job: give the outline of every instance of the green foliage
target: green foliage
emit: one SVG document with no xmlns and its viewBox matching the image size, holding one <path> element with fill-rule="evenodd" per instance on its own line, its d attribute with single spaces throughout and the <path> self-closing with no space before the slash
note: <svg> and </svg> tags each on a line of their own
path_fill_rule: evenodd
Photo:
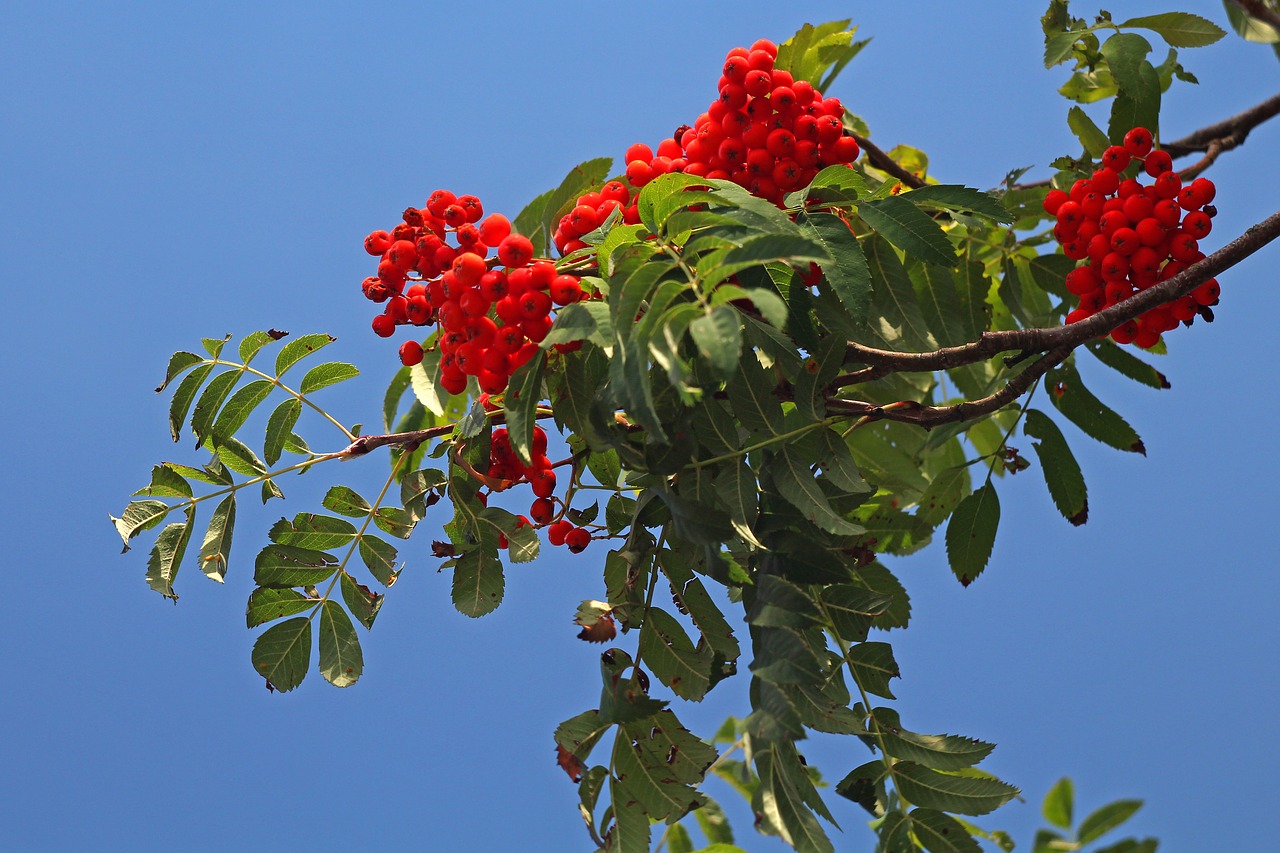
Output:
<svg viewBox="0 0 1280 853">
<path fill-rule="evenodd" d="M 571 450 L 557 470 L 556 519 L 584 529 L 603 571 L 601 600 L 585 602 L 577 615 L 584 639 L 619 642 L 601 652 L 601 701 L 555 729 L 558 761 L 576 783 L 587 831 L 601 851 L 648 851 L 656 829 L 668 850 L 722 853 L 738 850 L 722 809 L 699 788 L 710 773 L 748 800 L 761 830 L 802 851 L 833 851 L 824 782 L 798 749 L 811 731 L 861 738 L 874 760 L 844 771 L 833 792 L 868 811 L 882 850 L 975 851 L 980 838 L 1010 850 L 1009 836 L 968 823 L 1016 797 L 1018 789 L 977 768 L 995 744 L 962 735 L 917 733 L 904 727 L 896 707 L 871 707 L 903 674 L 886 632 L 907 627 L 912 605 L 888 558 L 917 552 L 941 533 L 950 570 L 966 586 L 990 566 L 1000 520 L 999 482 L 1032 464 L 1008 443 L 1021 425 L 1055 507 L 1074 525 L 1088 519 L 1086 483 L 1059 420 L 1118 450 L 1144 452 L 1138 433 L 1086 388 L 1077 356 L 1037 342 L 1064 320 L 1070 258 L 1043 252 L 1053 223 L 1042 214 L 1043 186 L 998 191 L 896 177 L 867 163 L 827 167 L 776 206 L 728 180 L 674 172 L 647 183 L 628 216 L 607 218 L 556 269 L 577 278 L 591 298 L 562 307 L 535 355 L 513 372 L 504 392 L 480 399 L 476 381 L 456 395 L 446 389 L 440 332 L 427 337 L 422 364 L 396 371 L 381 401 L 384 435 L 360 437 L 316 401 L 323 390 L 360 374 L 346 361 L 299 364 L 335 340 L 326 334 L 249 333 L 225 356 L 229 337 L 171 356 L 160 391 L 171 389 L 170 434 L 193 433 L 200 464 L 162 463 L 113 522 L 124 543 L 157 528 L 146 583 L 169 599 L 199 518 L 207 519 L 196 558 L 204 575 L 226 580 L 241 489 L 282 498 L 281 476 L 391 448 L 389 469 L 378 493 L 329 482 L 319 509 L 278 520 L 257 552 L 246 612 L 254 670 L 276 691 L 298 688 L 315 659 L 326 682 L 349 687 L 364 671 L 359 627 L 371 629 L 403 568 L 395 539 L 408 540 L 424 520 L 445 533 L 431 545 L 459 613 L 478 618 L 501 606 L 507 566 L 537 558 L 545 532 L 493 501 L 521 478 L 494 469 L 492 429 L 502 424 L 519 463 L 532 466 L 542 429 L 558 429 Z M 1175 50 L 1210 44 L 1224 32 L 1196 15 L 1169 13 L 1115 21 L 1073 19 L 1064 0 L 1053 0 L 1043 18 L 1046 68 L 1069 63 L 1066 121 L 1082 149 L 1053 180 L 1067 187 L 1135 124 L 1157 128 L 1162 93 L 1183 71 Z M 824 89 L 863 46 L 845 21 L 805 27 L 779 48 L 778 66 Z M 1119 801 L 1092 813 L 1071 833 L 1074 792 L 1066 779 L 1049 793 L 1035 850 L 1075 849 L 1112 831 L 1137 809 L 1137 801 Z M 612 160 L 583 162 L 514 219 L 544 257 L 561 216 L 607 178 Z M 670 700 L 702 701 L 741 669 L 749 682 L 749 713 L 706 740 L 683 727 Z M 1080 345 L 1105 367 L 1156 389 L 1170 384 L 1154 367 L 1103 337 Z M 928 174 L 926 153 L 903 145 L 888 152 L 901 173 Z M 339 449 L 317 454 L 296 430 L 319 418 Z M 1061 420 L 1028 405 L 1041 383 Z M 1151 41 L 1139 29 L 1172 48 L 1157 68 Z M 1087 106 L 1112 100 L 1104 127 Z M 1131 841 L 1112 849 L 1154 850 L 1154 841 Z"/>
</svg>

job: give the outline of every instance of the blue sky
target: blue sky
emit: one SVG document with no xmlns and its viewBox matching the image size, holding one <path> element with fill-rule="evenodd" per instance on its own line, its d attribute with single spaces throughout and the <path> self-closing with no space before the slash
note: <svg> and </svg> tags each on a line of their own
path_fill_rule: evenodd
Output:
<svg viewBox="0 0 1280 853">
<path fill-rule="evenodd" d="M 191 461 L 187 444 L 170 446 L 157 385 L 167 356 L 206 337 L 270 327 L 337 335 L 332 357 L 359 364 L 365 375 L 327 393 L 341 420 L 375 424 L 395 353 L 371 334 L 358 283 L 372 268 L 360 241 L 439 186 L 475 194 L 509 216 L 580 161 L 659 139 L 706 107 L 725 50 L 763 36 L 783 39 L 800 24 L 851 16 L 873 40 L 832 92 L 865 118 L 882 148 L 903 142 L 925 149 L 939 179 L 989 188 L 1009 170 L 1076 151 L 1056 89 L 1066 74 L 1042 69 L 1038 2 L 758 3 L 730 4 L 489 4 L 116 4 L 41 3 L 6 9 L 0 39 L 4 93 L 0 259 L 11 293 L 0 338 L 10 419 L 4 511 L 10 602 L 0 628 L 9 674 L 0 697 L 1 848 L 16 850 L 455 849 L 587 850 L 573 787 L 552 761 L 551 729 L 597 700 L 596 649 L 577 641 L 569 621 L 579 600 L 602 596 L 598 550 L 573 559 L 562 551 L 511 571 L 505 605 L 478 622 L 454 613 L 423 528 L 404 551 L 410 563 L 365 642 L 366 674 L 357 687 L 337 691 L 313 673 L 296 693 L 270 696 L 247 662 L 254 635 L 242 626 L 253 556 L 276 518 L 316 506 L 325 473 L 285 484 L 288 502 L 242 513 L 228 583 L 217 587 L 186 566 L 175 607 L 145 588 L 145 547 L 123 556 L 108 520 L 160 459 Z M 904 674 L 898 708 L 913 729 L 957 731 L 1001 744 L 985 766 L 1024 789 L 1026 797 L 981 822 L 1029 842 L 1044 792 L 1063 773 L 1075 777 L 1082 810 L 1122 795 L 1147 799 L 1133 831 L 1160 836 L 1163 850 L 1258 849 L 1280 829 L 1272 804 L 1277 667 L 1274 402 L 1270 376 L 1280 247 L 1271 247 L 1225 275 L 1217 322 L 1174 333 L 1161 366 L 1174 388 L 1160 393 L 1095 370 L 1085 378 L 1143 434 L 1148 457 L 1121 455 L 1070 432 L 1090 488 L 1090 523 L 1076 530 L 1058 518 L 1035 471 L 1001 483 L 1003 522 L 991 567 L 967 590 L 953 582 L 939 544 L 894 565 L 915 599 L 913 630 L 891 637 Z M 1280 67 L 1269 49 L 1230 39 L 1181 57 L 1202 86 L 1178 85 L 1165 101 L 1164 132 L 1174 138 L 1273 95 Z M 1275 211 L 1280 125 L 1263 126 L 1211 171 L 1219 191 L 1212 247 Z M 745 683 L 721 687 L 701 705 L 675 709 L 698 732 L 745 708 Z M 834 780 L 867 759 L 860 746 L 817 741 L 805 753 Z M 1217 2 L 1111 3 L 1116 19 L 1178 8 L 1226 22 Z M 868 845 L 862 812 L 831 795 L 850 850 Z M 385 470 L 376 461 L 339 470 L 343 482 L 368 490 Z M 739 841 L 752 852 L 781 850 L 740 818 Z"/>
</svg>

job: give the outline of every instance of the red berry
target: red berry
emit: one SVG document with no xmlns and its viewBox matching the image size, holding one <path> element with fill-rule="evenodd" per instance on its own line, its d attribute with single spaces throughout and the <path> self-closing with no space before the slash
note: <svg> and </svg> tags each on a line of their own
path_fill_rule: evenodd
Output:
<svg viewBox="0 0 1280 853">
<path fill-rule="evenodd" d="M 555 472 L 550 468 L 543 468 L 531 472 L 528 477 L 533 493 L 540 498 L 549 498 L 554 492 L 557 480 Z"/>
<path fill-rule="evenodd" d="M 421 363 L 423 359 L 423 350 L 420 344 L 416 341 L 405 341 L 399 349 L 399 356 L 402 363 L 407 366 L 413 366 Z"/>
<path fill-rule="evenodd" d="M 548 498 L 537 498 L 532 504 L 530 508 L 529 515 L 537 524 L 542 525 L 548 524 L 554 516 L 555 508 L 553 501 Z"/>
<path fill-rule="evenodd" d="M 1124 147 L 1133 157 L 1144 157 L 1150 152 L 1154 142 L 1151 132 L 1143 127 L 1135 127 L 1124 136 Z"/>
<path fill-rule="evenodd" d="M 380 337 L 389 337 L 395 333 L 395 322 L 391 317 L 384 313 L 374 317 L 372 321 L 372 330 Z"/>
<path fill-rule="evenodd" d="M 533 245 L 530 239 L 522 235 L 511 234 L 500 242 L 498 246 L 498 258 L 506 266 L 516 268 L 526 266 L 533 259 Z"/>
<path fill-rule="evenodd" d="M 389 233 L 384 230 L 379 230 L 371 233 L 365 238 L 364 245 L 368 254 L 375 256 L 380 256 L 384 254 L 391 245 L 391 237 Z"/>
<path fill-rule="evenodd" d="M 585 550 L 591 539 L 590 532 L 583 528 L 579 527 L 575 527 L 566 533 L 564 541 L 569 550 L 574 553 L 579 553 Z"/>
<path fill-rule="evenodd" d="M 563 519 L 553 523 L 547 528 L 548 542 L 554 546 L 560 546 L 565 544 L 566 536 L 570 531 L 575 529 L 574 525 L 570 522 Z"/>
</svg>

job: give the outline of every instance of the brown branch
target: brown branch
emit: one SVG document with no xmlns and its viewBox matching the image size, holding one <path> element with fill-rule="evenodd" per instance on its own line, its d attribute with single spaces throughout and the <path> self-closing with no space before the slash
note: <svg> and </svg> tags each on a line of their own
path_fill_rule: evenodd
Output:
<svg viewBox="0 0 1280 853">
<path fill-rule="evenodd" d="M 1006 351 L 1042 352 L 1062 347 L 1074 348 L 1094 338 L 1107 334 L 1126 321 L 1135 319 L 1151 308 L 1174 301 L 1257 251 L 1280 236 L 1280 212 L 1277 212 L 1212 254 L 1175 276 L 1077 323 L 1059 327 L 986 332 L 975 342 L 923 353 L 906 353 L 872 348 L 851 342 L 847 346 L 845 362 L 885 368 L 885 372 L 923 372 L 947 369 L 980 362 Z M 861 371 L 846 376 L 858 377 Z"/>
<path fill-rule="evenodd" d="M 833 414 L 846 414 L 872 420 L 890 420 L 916 425 L 928 429 L 946 423 L 967 421 L 993 413 L 1017 399 L 1047 372 L 1067 358 L 1074 351 L 1074 346 L 1062 345 L 1047 352 L 1029 367 L 998 391 L 984 398 L 946 406 L 928 406 L 921 404 L 891 404 L 884 406 L 857 401 L 833 399 L 827 401 L 827 410 Z"/>
<path fill-rule="evenodd" d="M 1280 13 L 1266 5 L 1258 0 L 1227 0 L 1233 5 L 1244 11 L 1250 16 L 1280 30 Z"/>
<path fill-rule="evenodd" d="M 865 153 L 869 163 L 876 168 L 893 176 L 911 188 L 923 188 L 927 183 L 921 178 L 904 169 L 885 152 L 868 139 L 854 133 L 853 137 Z"/>
<path fill-rule="evenodd" d="M 343 450 L 331 455 L 336 458 L 349 459 L 364 455 L 383 446 L 396 446 L 407 447 L 412 450 L 423 442 L 448 435 L 454 431 L 456 424 L 451 423 L 425 429 L 391 434 L 361 436 Z M 487 412 L 490 424 L 506 423 L 505 412 L 501 411 Z M 536 420 L 553 417 L 549 410 L 540 410 L 535 415 Z"/>
</svg>

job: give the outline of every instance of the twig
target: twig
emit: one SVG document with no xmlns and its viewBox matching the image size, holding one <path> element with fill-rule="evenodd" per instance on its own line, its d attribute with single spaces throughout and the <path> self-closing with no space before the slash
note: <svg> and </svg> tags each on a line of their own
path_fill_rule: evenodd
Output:
<svg viewBox="0 0 1280 853">
<path fill-rule="evenodd" d="M 872 166 L 893 176 L 911 188 L 923 188 L 927 183 L 921 178 L 904 169 L 885 152 L 865 137 L 854 134 L 853 137 L 865 153 L 868 161 Z"/>
</svg>

